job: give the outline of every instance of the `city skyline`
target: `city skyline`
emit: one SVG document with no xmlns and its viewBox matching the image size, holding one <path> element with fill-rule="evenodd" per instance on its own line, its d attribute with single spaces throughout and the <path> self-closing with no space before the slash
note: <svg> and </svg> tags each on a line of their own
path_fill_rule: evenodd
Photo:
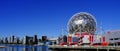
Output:
<svg viewBox="0 0 120 51">
<path fill-rule="evenodd" d="M 119 18 L 120 20 L 120 6 L 119 0 L 109 0 L 111 1 L 103 0 L 97 0 L 99 1 L 93 0 L 61 0 L 48 0 L 42 1 L 44 0 L 36 1 L 31 0 L 27 1 L 27 0 L 25 1 L 0 1 L 0 33 L 1 37 L 8 37 L 14 35 L 20 37 L 24 37 L 25 35 L 32 36 L 35 34 L 39 36 L 37 37 L 42 37 L 40 36 L 45 35 L 49 37 L 55 37 L 60 35 L 63 27 L 67 30 L 67 24 L 70 18 L 75 14 L 79 12 L 87 12 L 93 15 L 95 18 L 97 22 L 97 28 L 99 28 L 102 21 L 103 28 L 105 31 L 110 30 L 116 30 L 120 29 Z"/>
</svg>

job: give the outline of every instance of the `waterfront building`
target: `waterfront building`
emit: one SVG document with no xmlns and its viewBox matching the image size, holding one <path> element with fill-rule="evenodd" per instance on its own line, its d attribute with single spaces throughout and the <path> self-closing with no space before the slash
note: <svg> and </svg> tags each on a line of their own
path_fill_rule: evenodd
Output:
<svg viewBox="0 0 120 51">
<path fill-rule="evenodd" d="M 5 42 L 7 45 L 8 41 L 8 37 L 5 38 Z"/>
<path fill-rule="evenodd" d="M 14 43 L 14 40 L 15 36 L 13 34 L 12 39 L 12 43 Z"/>
<path fill-rule="evenodd" d="M 38 44 L 38 42 L 37 35 L 34 35 L 33 40 L 34 44 Z"/>
<path fill-rule="evenodd" d="M 42 41 L 47 41 L 47 36 L 42 36 Z"/>
<path fill-rule="evenodd" d="M 27 44 L 27 36 L 24 36 L 23 40 L 23 44 Z"/>
<path fill-rule="evenodd" d="M 23 44 L 28 45 L 38 44 L 38 42 L 37 35 L 34 35 L 34 37 L 26 36 L 23 38 Z"/>
</svg>

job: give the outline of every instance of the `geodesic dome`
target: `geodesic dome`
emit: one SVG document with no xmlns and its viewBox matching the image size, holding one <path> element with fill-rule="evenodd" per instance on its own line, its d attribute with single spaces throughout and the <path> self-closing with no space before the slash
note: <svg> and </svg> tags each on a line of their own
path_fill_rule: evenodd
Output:
<svg viewBox="0 0 120 51">
<path fill-rule="evenodd" d="M 94 33 L 96 29 L 96 21 L 92 15 L 88 13 L 84 12 L 79 12 L 81 13 L 77 13 L 71 17 L 68 23 L 68 30 L 70 34 L 73 34 L 79 32 L 83 32 Z"/>
</svg>

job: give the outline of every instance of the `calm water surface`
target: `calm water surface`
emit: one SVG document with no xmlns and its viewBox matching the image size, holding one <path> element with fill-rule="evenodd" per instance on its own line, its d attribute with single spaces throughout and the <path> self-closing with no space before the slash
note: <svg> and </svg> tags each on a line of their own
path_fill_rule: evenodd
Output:
<svg viewBox="0 0 120 51">
<path fill-rule="evenodd" d="M 7 45 L 9 44 L 5 45 L 6 44 L 2 45 L 4 44 L 0 44 L 0 46 L 6 46 L 6 48 L 0 48 L 0 51 L 51 51 L 49 50 L 48 50 L 48 46 L 36 46 L 24 45 Z"/>
</svg>

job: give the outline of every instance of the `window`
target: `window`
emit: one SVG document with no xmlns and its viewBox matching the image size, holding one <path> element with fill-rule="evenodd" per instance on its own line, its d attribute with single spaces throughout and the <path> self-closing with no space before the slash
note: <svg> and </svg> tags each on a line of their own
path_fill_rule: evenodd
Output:
<svg viewBox="0 0 120 51">
<path fill-rule="evenodd" d="M 119 40 L 120 38 L 112 38 L 109 40 Z"/>
</svg>

